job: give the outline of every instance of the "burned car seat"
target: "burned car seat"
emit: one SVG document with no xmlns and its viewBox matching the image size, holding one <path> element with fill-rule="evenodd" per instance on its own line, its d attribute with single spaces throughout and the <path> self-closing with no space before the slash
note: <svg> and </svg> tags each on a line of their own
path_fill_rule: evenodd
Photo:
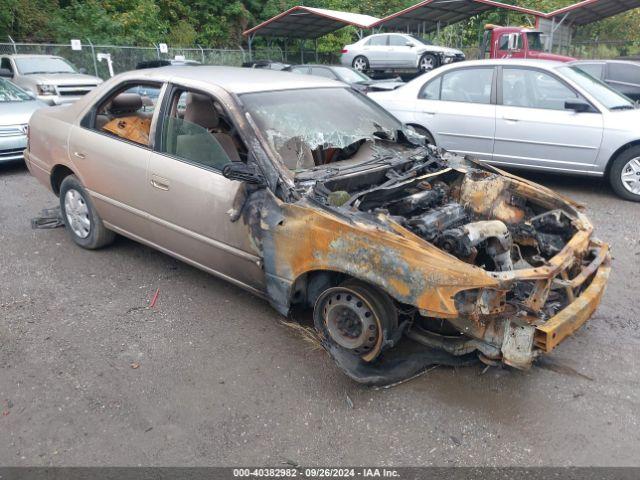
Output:
<svg viewBox="0 0 640 480">
<path fill-rule="evenodd" d="M 121 93 L 112 99 L 110 103 L 105 107 L 106 114 L 99 114 L 96 118 L 96 127 L 102 130 L 128 140 L 145 145 L 149 145 L 149 135 L 151 123 L 151 117 L 139 113 L 143 106 L 143 102 L 140 95 L 132 93 Z"/>
</svg>

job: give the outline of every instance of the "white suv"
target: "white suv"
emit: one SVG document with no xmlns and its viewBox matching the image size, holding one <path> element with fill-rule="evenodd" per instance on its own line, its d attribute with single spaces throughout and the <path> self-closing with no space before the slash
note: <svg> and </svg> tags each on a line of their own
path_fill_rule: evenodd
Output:
<svg viewBox="0 0 640 480">
<path fill-rule="evenodd" d="M 465 56 L 462 51 L 455 49 L 428 44 L 424 39 L 408 34 L 392 33 L 370 35 L 353 44 L 345 46 L 342 51 L 341 60 L 342 65 L 349 66 L 361 71 L 376 70 L 409 70 L 428 71 L 442 65 L 465 60 Z"/>
</svg>

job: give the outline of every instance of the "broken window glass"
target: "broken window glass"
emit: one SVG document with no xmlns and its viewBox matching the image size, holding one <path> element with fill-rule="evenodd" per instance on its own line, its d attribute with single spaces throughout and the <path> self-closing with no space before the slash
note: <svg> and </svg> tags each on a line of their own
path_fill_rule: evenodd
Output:
<svg viewBox="0 0 640 480">
<path fill-rule="evenodd" d="M 315 150 L 344 149 L 363 140 L 374 143 L 383 140 L 396 141 L 397 132 L 403 128 L 402 124 L 373 101 L 347 88 L 317 88 L 294 90 L 263 92 L 246 94 L 242 96 L 244 104 L 273 149 L 277 152 L 288 167 L 293 170 L 302 170 L 315 166 L 311 156 Z"/>
</svg>

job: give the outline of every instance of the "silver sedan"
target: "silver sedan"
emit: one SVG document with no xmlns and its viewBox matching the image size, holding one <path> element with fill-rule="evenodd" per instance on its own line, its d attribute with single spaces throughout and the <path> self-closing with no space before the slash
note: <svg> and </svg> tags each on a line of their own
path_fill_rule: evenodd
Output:
<svg viewBox="0 0 640 480">
<path fill-rule="evenodd" d="M 23 152 L 27 145 L 27 125 L 32 114 L 36 109 L 44 107 L 45 104 L 35 99 L 34 96 L 23 90 L 11 82 L 0 77 L 0 162 L 19 160 L 23 160 Z"/>
<path fill-rule="evenodd" d="M 391 92 L 373 92 L 371 97 L 408 125 L 412 125 L 433 143 L 448 150 L 477 157 L 493 164 L 539 170 L 596 176 L 606 176 L 617 194 L 627 200 L 640 201 L 640 112 L 630 100 L 576 67 L 556 62 L 508 59 L 472 61 L 449 66 L 421 76 Z"/>
</svg>

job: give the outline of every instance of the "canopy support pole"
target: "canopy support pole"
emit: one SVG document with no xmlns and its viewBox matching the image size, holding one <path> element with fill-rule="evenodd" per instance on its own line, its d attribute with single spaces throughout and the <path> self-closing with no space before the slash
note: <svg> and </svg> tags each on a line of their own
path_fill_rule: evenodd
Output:
<svg viewBox="0 0 640 480">
<path fill-rule="evenodd" d="M 316 38 L 314 39 L 315 55 L 315 62 L 318 63 L 319 63 L 318 50 L 318 38 Z"/>
<path fill-rule="evenodd" d="M 247 39 L 249 54 L 249 61 L 253 61 L 253 51 L 252 47 L 253 41 L 255 34 L 250 34 Z"/>
</svg>

